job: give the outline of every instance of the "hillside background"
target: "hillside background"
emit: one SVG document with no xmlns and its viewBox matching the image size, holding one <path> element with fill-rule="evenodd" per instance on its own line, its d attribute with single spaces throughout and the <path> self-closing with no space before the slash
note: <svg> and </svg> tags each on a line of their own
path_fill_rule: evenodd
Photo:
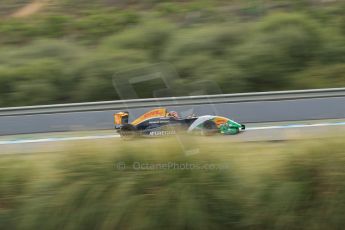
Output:
<svg viewBox="0 0 345 230">
<path fill-rule="evenodd" d="M 178 84 L 185 85 L 201 80 L 210 80 L 216 82 L 220 87 L 221 92 L 226 93 L 333 87 L 345 87 L 345 5 L 343 1 L 321 0 L 281 1 L 237 0 L 169 1 L 147 0 L 143 1 L 107 0 L 39 0 L 35 1 L 23 0 L 1 0 L 0 7 L 0 107 L 119 99 L 111 80 L 116 72 L 159 63 L 168 63 L 175 68 L 179 75 Z M 152 97 L 152 87 L 156 86 L 160 87 L 161 82 L 150 82 L 137 87 L 138 93 L 141 97 Z M 188 90 L 180 90 L 180 94 L 188 95 Z"/>
</svg>

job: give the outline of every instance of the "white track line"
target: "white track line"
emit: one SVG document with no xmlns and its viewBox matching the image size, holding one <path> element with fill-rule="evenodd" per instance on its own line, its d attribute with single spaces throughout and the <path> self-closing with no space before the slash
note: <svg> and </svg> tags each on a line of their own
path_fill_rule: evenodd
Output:
<svg viewBox="0 0 345 230">
<path fill-rule="evenodd" d="M 121 136 L 118 134 L 113 134 L 111 135 L 97 135 L 87 136 L 65 137 L 57 137 L 38 139 L 20 139 L 10 140 L 0 141 L 0 145 L 12 145 L 17 144 L 38 143 L 59 142 L 67 141 L 84 140 L 104 139 L 117 138 Z M 246 128 L 246 131 L 261 130 L 279 129 L 300 128 L 316 127 L 335 126 L 344 126 L 345 122 L 338 122 L 334 123 L 329 123 L 307 124 L 294 124 L 288 125 L 274 126 L 252 127 Z"/>
<path fill-rule="evenodd" d="M 293 124 L 289 125 L 273 126 L 254 127 L 246 128 L 246 130 L 257 130 L 274 129 L 283 129 L 296 128 L 300 128 L 317 127 L 334 126 L 341 126 L 345 125 L 345 122 L 337 122 L 335 123 L 327 123 L 309 124 Z"/>
<path fill-rule="evenodd" d="M 60 137 L 54 138 L 34 139 L 21 139 L 4 141 L 0 141 L 0 145 L 22 144 L 31 143 L 36 143 L 55 142 L 69 141 L 82 140 L 86 140 L 103 139 L 116 138 L 121 136 L 117 134 L 113 135 L 103 135 L 95 136 L 97 135 L 92 136 L 88 136 L 72 137 L 64 137 L 58 138 Z"/>
</svg>

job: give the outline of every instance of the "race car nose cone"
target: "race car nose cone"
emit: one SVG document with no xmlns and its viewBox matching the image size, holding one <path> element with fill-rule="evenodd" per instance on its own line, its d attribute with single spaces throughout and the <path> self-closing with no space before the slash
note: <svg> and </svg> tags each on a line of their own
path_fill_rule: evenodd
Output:
<svg viewBox="0 0 345 230">
<path fill-rule="evenodd" d="M 245 125 L 242 124 L 241 127 L 242 130 L 245 130 Z"/>
</svg>

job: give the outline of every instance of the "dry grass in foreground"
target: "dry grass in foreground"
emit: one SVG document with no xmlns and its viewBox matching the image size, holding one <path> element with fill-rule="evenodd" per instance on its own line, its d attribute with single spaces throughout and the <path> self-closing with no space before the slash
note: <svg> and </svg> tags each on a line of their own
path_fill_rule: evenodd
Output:
<svg viewBox="0 0 345 230">
<path fill-rule="evenodd" d="M 345 209 L 345 146 L 343 139 L 303 142 L 297 142 L 249 144 L 223 143 L 216 141 L 185 142 L 183 149 L 176 139 L 165 139 L 161 140 L 142 140 L 134 142 L 121 142 L 92 145 L 75 145 L 60 154 L 48 154 L 0 156 L 0 229 L 7 229 L 241 229 L 340 229 L 345 223 L 343 216 Z"/>
</svg>

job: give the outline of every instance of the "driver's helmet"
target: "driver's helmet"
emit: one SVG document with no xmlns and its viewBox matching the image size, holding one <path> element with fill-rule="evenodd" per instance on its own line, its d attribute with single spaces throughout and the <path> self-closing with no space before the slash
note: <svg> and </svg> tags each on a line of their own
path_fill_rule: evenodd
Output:
<svg viewBox="0 0 345 230">
<path fill-rule="evenodd" d="M 175 111 L 170 111 L 168 114 L 169 117 L 178 118 L 179 118 L 179 116 L 177 112 Z"/>
</svg>

